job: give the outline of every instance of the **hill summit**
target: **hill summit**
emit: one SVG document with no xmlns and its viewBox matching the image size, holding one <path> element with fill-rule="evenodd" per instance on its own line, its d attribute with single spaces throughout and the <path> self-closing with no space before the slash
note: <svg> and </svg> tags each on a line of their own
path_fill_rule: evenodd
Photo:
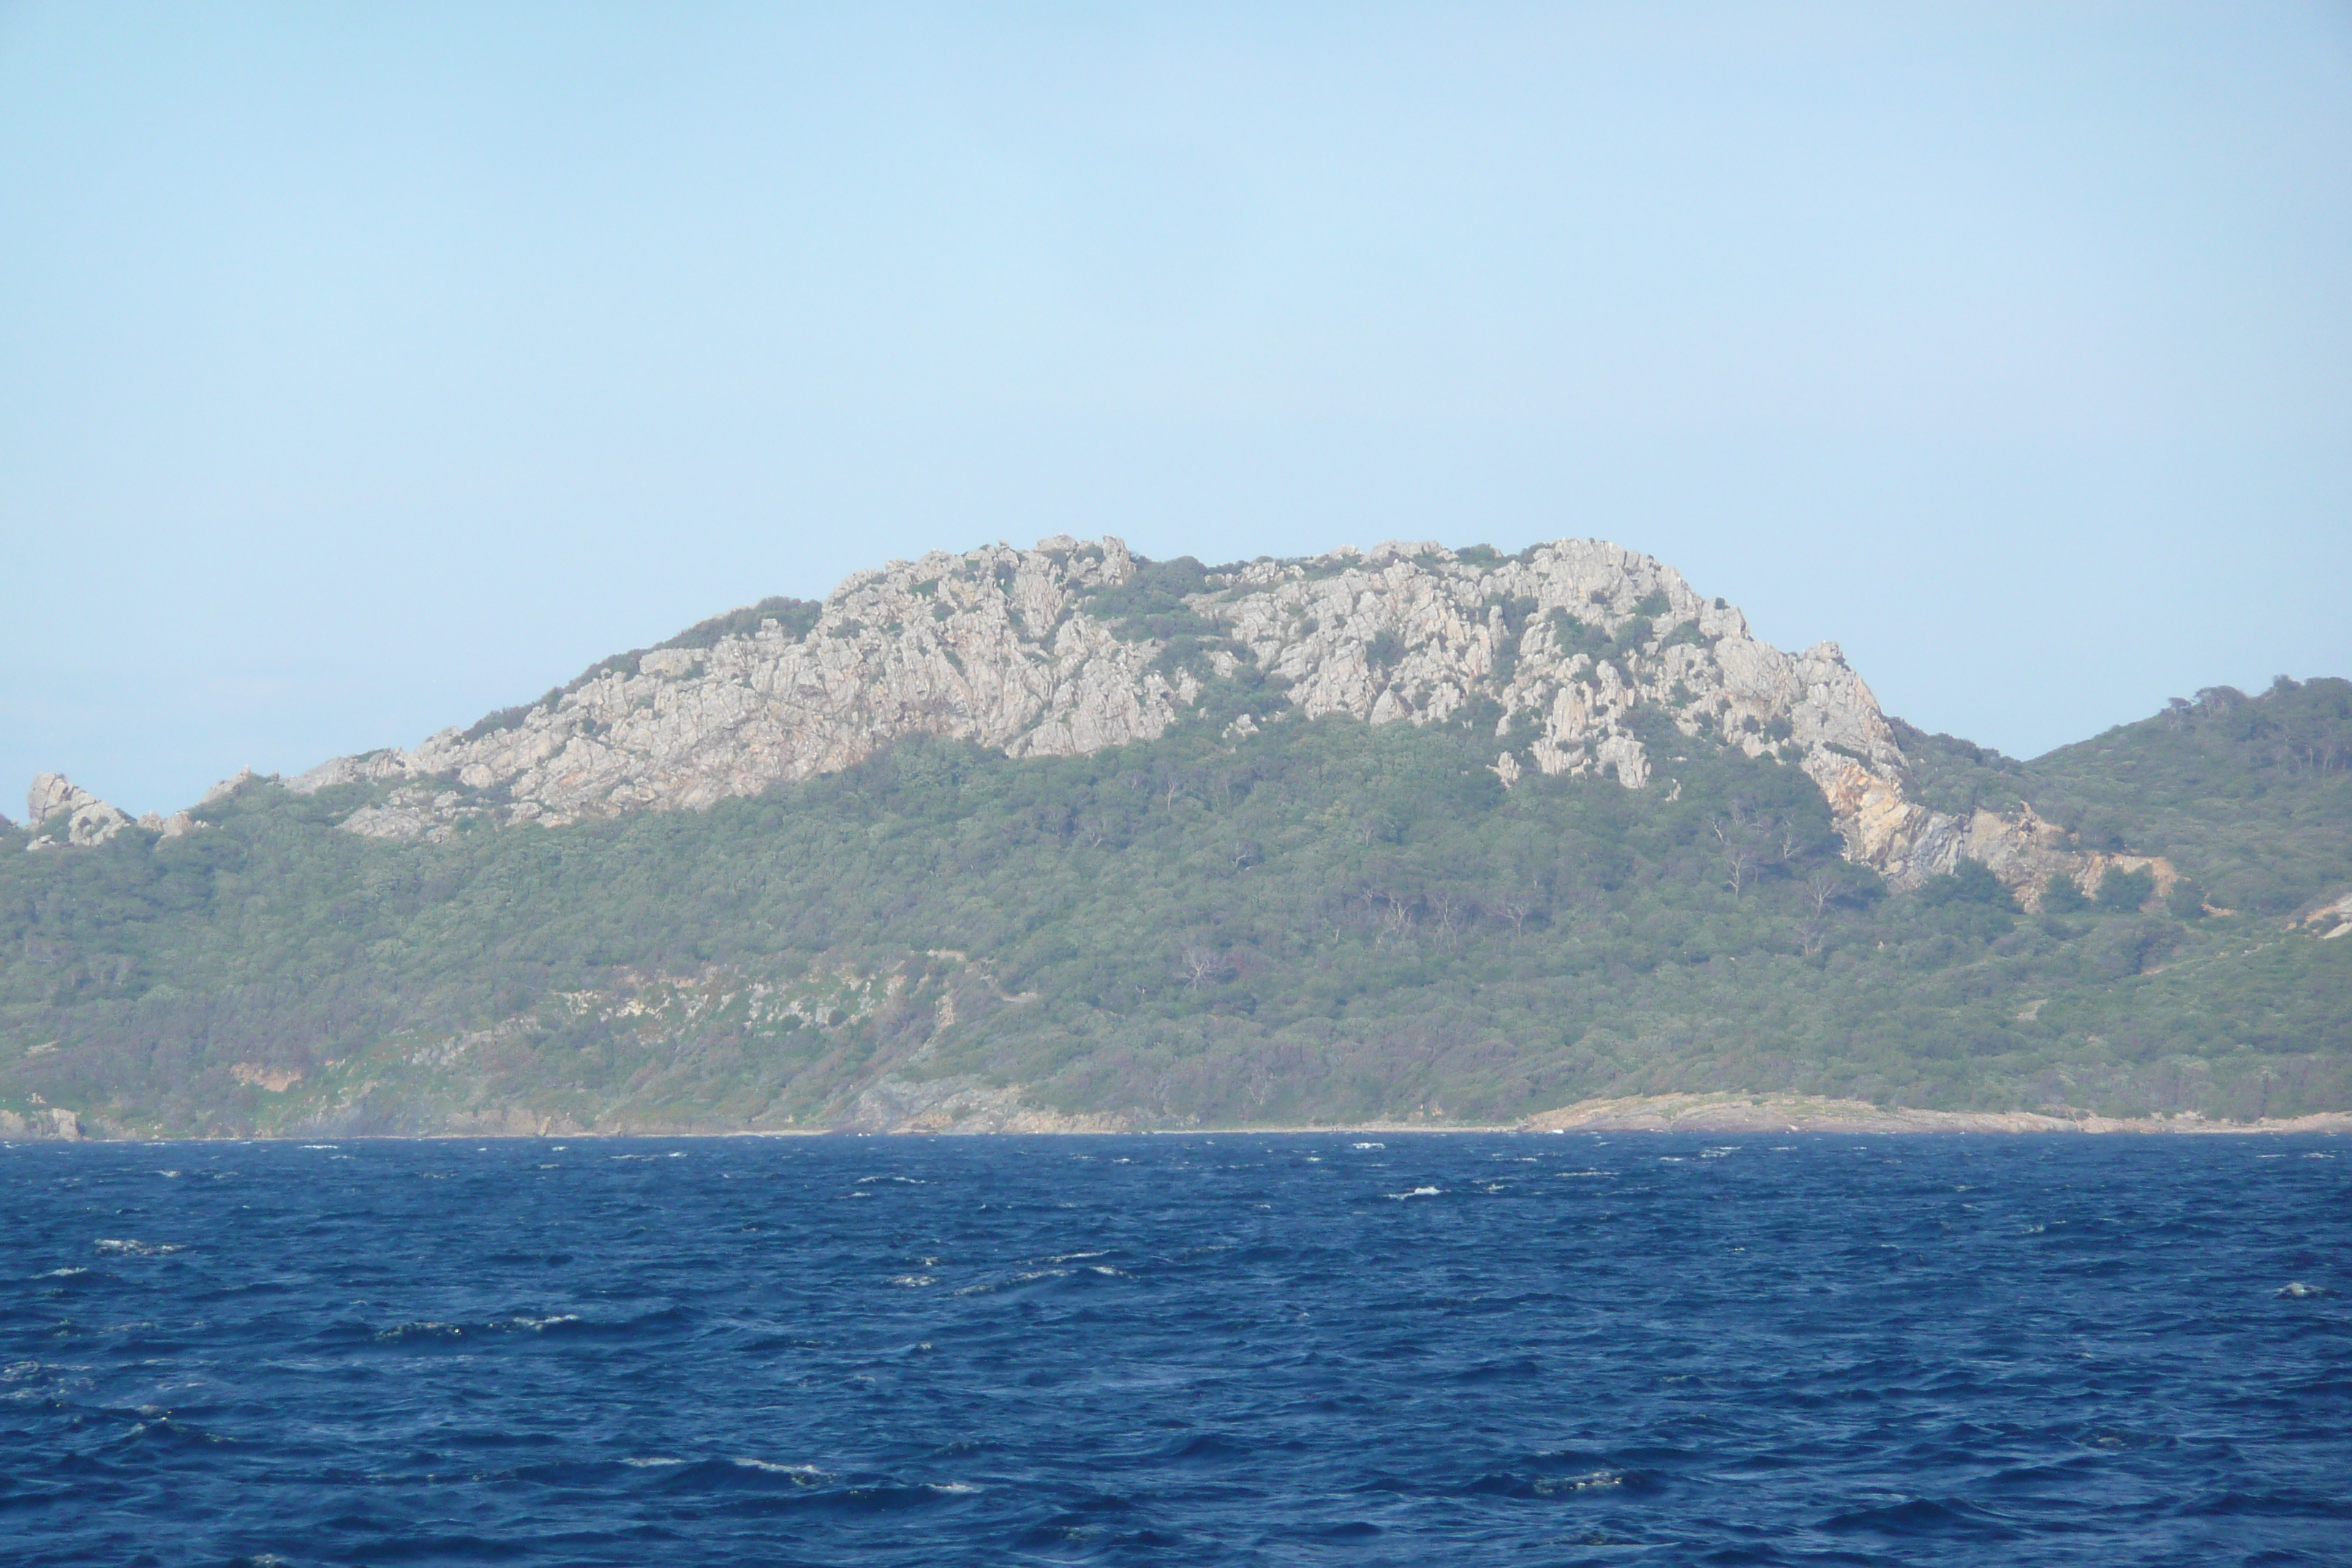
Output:
<svg viewBox="0 0 2352 1568">
<path fill-rule="evenodd" d="M 289 782 L 297 794 L 355 783 L 396 784 L 342 823 L 352 833 L 394 839 L 444 838 L 468 824 L 557 826 L 641 809 L 690 809 L 847 767 L 912 734 L 965 741 L 1015 757 L 1083 754 L 1164 734 L 1180 718 L 1218 711 L 1230 736 L 1278 721 L 1343 714 L 1372 723 L 1463 724 L 1493 738 L 1492 767 L 1507 787 L 1527 774 L 1608 777 L 1627 789 L 1675 788 L 1638 731 L 1638 712 L 1663 714 L 1678 734 L 1793 763 L 1822 788 L 1848 858 L 1908 888 L 1968 858 L 1985 865 L 2032 905 L 2055 873 L 2090 889 L 2111 867 L 2150 869 L 2163 893 L 2175 878 L 2168 862 L 2081 850 L 2028 809 L 1942 814 L 1913 799 L 1906 756 L 1876 700 L 1832 642 L 1789 655 L 1754 637 L 1738 607 L 1696 593 L 1670 565 L 1614 544 L 1570 538 L 1508 555 L 1424 542 L 1219 566 L 1139 559 L 1115 536 L 1090 542 L 1056 535 L 1026 551 L 1001 545 L 896 563 L 851 576 L 821 604 L 776 598 L 711 619 L 659 646 L 607 658 L 545 697 L 402 749 L 334 759 Z"/>
</svg>

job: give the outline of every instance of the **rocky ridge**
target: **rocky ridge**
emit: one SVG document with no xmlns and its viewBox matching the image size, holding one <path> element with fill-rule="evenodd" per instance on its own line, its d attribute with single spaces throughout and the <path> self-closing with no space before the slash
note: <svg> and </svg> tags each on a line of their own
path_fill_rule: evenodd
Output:
<svg viewBox="0 0 2352 1568">
<path fill-rule="evenodd" d="M 134 826 L 160 837 L 176 837 L 200 826 L 190 811 L 178 811 L 167 816 L 151 812 L 134 821 L 129 815 L 58 773 L 44 773 L 36 776 L 27 793 L 28 851 L 59 847 L 89 847 L 104 843 Z M 217 787 L 205 797 L 207 803 L 242 779 Z"/>
<path fill-rule="evenodd" d="M 2173 880 L 2164 861 L 2084 852 L 2027 809 L 1960 817 L 1928 810 L 1908 793 L 1906 759 L 1875 699 L 1833 642 L 1787 654 L 1754 637 L 1739 609 L 1698 593 L 1656 559 L 1597 540 L 1559 540 L 1511 555 L 1416 542 L 1215 569 L 1139 560 L 1119 541 L 1053 537 L 1024 552 L 1003 544 L 896 563 L 850 576 L 820 605 L 723 617 L 669 645 L 608 660 L 560 692 L 415 746 L 335 759 L 287 783 L 298 793 L 362 782 L 394 786 L 342 824 L 372 837 L 441 840 L 466 824 L 558 826 L 641 809 L 689 809 L 849 766 L 900 738 L 927 733 L 1024 755 L 1074 755 L 1160 735 L 1184 717 L 1205 715 L 1204 695 L 1220 680 L 1253 690 L 1227 733 L 1341 713 L 1375 724 L 1463 720 L 1492 727 L 1497 775 L 1509 786 L 1531 773 L 1609 777 L 1625 788 L 1677 787 L 1633 721 L 1638 709 L 1664 714 L 1679 733 L 1799 765 L 1828 799 L 1848 858 L 1906 887 L 1973 858 L 2033 902 L 2053 874 L 2092 887 L 2110 866 L 2153 870 L 2160 895 Z M 100 843 L 131 825 L 127 816 L 53 774 L 35 784 L 35 842 Z M 182 813 L 149 829 L 186 831 Z"/>
</svg>

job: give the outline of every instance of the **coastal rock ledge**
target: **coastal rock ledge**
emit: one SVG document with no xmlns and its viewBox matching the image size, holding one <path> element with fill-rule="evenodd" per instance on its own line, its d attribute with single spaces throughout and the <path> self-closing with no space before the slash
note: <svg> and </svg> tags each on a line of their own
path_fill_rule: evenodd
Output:
<svg viewBox="0 0 2352 1568">
<path fill-rule="evenodd" d="M 2066 1107 L 2040 1111 L 1949 1111 L 1880 1106 L 1866 1100 L 1779 1094 L 1712 1093 L 1631 1097 L 1584 1101 L 1528 1118 L 1518 1125 L 1520 1131 L 1662 1132 L 1710 1134 L 1815 1133 L 2080 1133 L 2084 1134 L 2352 1133 L 2352 1112 L 2333 1112 L 2242 1122 L 2208 1119 L 2191 1110 L 2167 1117 L 2114 1118 Z"/>
</svg>

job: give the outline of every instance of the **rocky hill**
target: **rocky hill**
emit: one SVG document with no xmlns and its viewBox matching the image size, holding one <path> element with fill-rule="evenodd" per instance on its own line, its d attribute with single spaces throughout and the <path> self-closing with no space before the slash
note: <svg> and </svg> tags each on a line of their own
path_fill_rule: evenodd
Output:
<svg viewBox="0 0 2352 1568">
<path fill-rule="evenodd" d="M 351 1132 L 1068 1129 L 1542 1120 L 1578 1106 L 1850 1101 L 2038 1127 L 2156 1115 L 2197 1127 L 2352 1109 L 2352 683 L 2284 680 L 2254 698 L 2222 688 L 2029 763 L 1890 720 L 1833 645 L 1785 654 L 1656 561 L 1603 543 L 1568 540 L 1518 554 L 1416 545 L 1215 568 L 1057 539 L 898 563 L 853 578 L 822 604 L 771 599 L 598 665 L 547 696 L 403 750 L 338 759 L 291 781 L 239 774 L 185 812 L 136 821 L 58 774 L 36 780 L 23 827 L 0 820 L 0 1137 Z"/>
<path fill-rule="evenodd" d="M 1015 757 L 1083 754 L 1161 735 L 1216 685 L 1247 691 L 1228 731 L 1341 713 L 1375 724 L 1468 722 L 1494 738 L 1492 766 L 1507 787 L 1526 773 L 1612 778 L 1627 789 L 1676 787 L 1633 722 L 1643 709 L 1667 716 L 1678 734 L 1793 763 L 1822 788 L 1849 858 L 1906 888 L 1971 858 L 2035 905 L 2053 874 L 2094 889 L 2109 868 L 2148 868 L 2161 895 L 2176 875 L 2168 861 L 2084 848 L 2026 807 L 1946 814 L 1914 799 L 1905 754 L 1874 696 L 1832 642 L 1789 655 L 1754 637 L 1736 606 L 1700 595 L 1656 559 L 1595 540 L 1561 540 L 1507 557 L 1424 543 L 1215 568 L 1139 561 L 1118 538 L 1087 542 L 1059 535 L 1026 552 L 1000 545 L 854 574 L 820 605 L 778 600 L 716 618 L 659 647 L 604 660 L 562 689 L 416 745 L 332 760 L 288 783 L 299 794 L 356 783 L 396 785 L 342 824 L 370 837 L 439 840 L 472 824 L 557 826 L 641 809 L 693 809 L 846 767 L 911 734 L 964 740 Z M 128 818 L 55 775 L 43 775 L 29 804 L 37 843 L 94 844 L 128 826 Z"/>
</svg>

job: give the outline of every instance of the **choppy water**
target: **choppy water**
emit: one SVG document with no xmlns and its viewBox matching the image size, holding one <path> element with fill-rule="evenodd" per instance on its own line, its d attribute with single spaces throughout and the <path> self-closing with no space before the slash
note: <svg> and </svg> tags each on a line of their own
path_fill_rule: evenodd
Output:
<svg viewBox="0 0 2352 1568">
<path fill-rule="evenodd" d="M 2352 1563 L 2352 1141 L 1383 1136 L 24 1146 L 0 1152 L 0 1560 L 20 1563 L 1882 1563 L 1937 1564 Z"/>
</svg>

